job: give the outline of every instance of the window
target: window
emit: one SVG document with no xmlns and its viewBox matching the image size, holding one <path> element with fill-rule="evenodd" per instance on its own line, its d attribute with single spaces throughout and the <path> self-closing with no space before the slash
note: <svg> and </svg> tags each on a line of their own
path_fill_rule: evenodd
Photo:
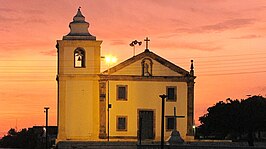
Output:
<svg viewBox="0 0 266 149">
<path fill-rule="evenodd" d="M 77 68 L 84 68 L 85 66 L 85 50 L 84 50 L 81 48 L 77 48 L 74 52 L 74 67 Z"/>
<path fill-rule="evenodd" d="M 174 117 L 172 116 L 167 116 L 166 119 L 166 131 L 170 131 L 174 129 L 175 125 L 174 124 Z"/>
<path fill-rule="evenodd" d="M 117 100 L 125 100 L 126 102 L 127 98 L 127 85 L 118 85 L 117 88 Z"/>
<path fill-rule="evenodd" d="M 176 93 L 177 95 L 177 90 L 176 86 L 170 86 L 166 87 L 167 92 L 166 90 L 167 94 L 167 100 L 165 101 L 176 101 L 177 97 Z"/>
<path fill-rule="evenodd" d="M 127 131 L 127 117 L 125 116 L 117 116 L 117 131 Z"/>
</svg>

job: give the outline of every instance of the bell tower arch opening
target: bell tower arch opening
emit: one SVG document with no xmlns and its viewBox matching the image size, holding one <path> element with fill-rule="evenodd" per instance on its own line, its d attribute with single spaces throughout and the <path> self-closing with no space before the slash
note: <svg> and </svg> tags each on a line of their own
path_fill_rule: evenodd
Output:
<svg viewBox="0 0 266 149">
<path fill-rule="evenodd" d="M 84 68 L 86 67 L 85 63 L 86 61 L 85 57 L 86 59 L 85 54 L 86 54 L 84 49 L 79 47 L 80 48 L 78 48 L 74 50 L 74 67 L 77 68 Z"/>
</svg>

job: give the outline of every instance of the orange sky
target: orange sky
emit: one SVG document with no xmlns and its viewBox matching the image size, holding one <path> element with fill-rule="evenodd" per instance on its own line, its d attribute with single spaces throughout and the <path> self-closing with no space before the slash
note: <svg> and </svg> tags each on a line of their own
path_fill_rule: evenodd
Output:
<svg viewBox="0 0 266 149">
<path fill-rule="evenodd" d="M 265 49 L 266 45 L 266 0 L 260 0 L 177 0 L 82 0 L 0 0 L 0 77 L 0 137 L 12 127 L 22 128 L 45 124 L 44 106 L 50 106 L 49 117 L 50 125 L 56 125 L 56 51 L 55 47 L 56 41 L 69 32 L 68 24 L 76 13 L 78 7 L 81 6 L 82 13 L 90 24 L 90 33 L 96 36 L 98 40 L 103 40 L 102 49 L 102 55 L 111 54 L 117 56 L 119 63 L 133 55 L 133 51 L 129 44 L 133 39 L 142 40 L 147 36 L 151 39 L 150 50 L 159 55 L 188 70 L 191 58 L 195 61 L 195 73 L 196 77 L 195 92 L 195 120 L 206 112 L 207 107 L 227 98 L 246 98 L 246 95 L 266 95 L 266 53 Z M 136 53 L 142 52 L 145 46 L 137 47 Z M 102 70 L 107 67 L 103 64 Z"/>
</svg>

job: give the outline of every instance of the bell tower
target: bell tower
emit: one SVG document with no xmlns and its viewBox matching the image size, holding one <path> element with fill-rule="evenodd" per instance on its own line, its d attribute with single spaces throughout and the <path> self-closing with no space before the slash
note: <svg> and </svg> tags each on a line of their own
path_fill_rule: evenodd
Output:
<svg viewBox="0 0 266 149">
<path fill-rule="evenodd" d="M 98 125 L 99 117 L 99 110 L 98 106 L 99 96 L 99 90 L 98 75 L 100 72 L 100 59 L 101 45 L 102 41 L 96 40 L 96 37 L 90 34 L 88 30 L 89 26 L 89 23 L 85 21 L 85 18 L 82 14 L 80 8 L 79 8 L 76 15 L 73 17 L 73 21 L 69 23 L 70 33 L 64 36 L 62 40 L 57 40 L 57 44 L 56 47 L 58 51 L 58 70 L 57 74 L 58 92 L 58 141 L 67 140 L 94 140 L 93 136 L 97 136 L 99 131 Z"/>
</svg>

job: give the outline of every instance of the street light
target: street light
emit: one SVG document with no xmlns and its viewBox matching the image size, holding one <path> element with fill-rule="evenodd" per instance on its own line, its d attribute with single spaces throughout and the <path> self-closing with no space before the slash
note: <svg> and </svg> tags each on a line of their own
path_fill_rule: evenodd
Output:
<svg viewBox="0 0 266 149">
<path fill-rule="evenodd" d="M 108 81 L 107 79 L 108 86 L 107 84 L 108 90 L 108 96 L 107 94 L 108 98 L 108 105 L 107 110 L 108 114 L 107 118 L 108 116 L 108 122 L 107 126 L 108 125 L 107 140 L 109 143 L 110 137 L 110 110 L 111 106 L 110 101 L 109 89 L 110 91 L 109 86 L 109 77 L 110 73 L 109 69 L 111 68 L 109 68 L 111 64 L 116 63 L 117 59 L 116 57 L 112 56 L 105 56 L 105 61 L 108 65 Z"/>
<path fill-rule="evenodd" d="M 162 102 L 162 106 L 161 111 L 162 109 L 161 113 L 162 111 L 161 116 L 161 149 L 164 149 L 164 119 L 165 105 L 165 100 L 167 97 L 167 95 L 163 94 L 158 96 L 161 98 Z"/>
<path fill-rule="evenodd" d="M 193 130 L 194 138 L 196 134 L 196 126 L 194 125 L 192 126 Z"/>
<path fill-rule="evenodd" d="M 117 62 L 117 58 L 113 56 L 109 55 L 111 56 L 105 56 L 105 60 L 108 65 L 108 71 L 109 69 L 110 64 L 115 63 Z"/>
<path fill-rule="evenodd" d="M 46 127 L 45 125 L 46 133 L 45 135 L 46 139 L 46 149 L 48 149 L 48 113 L 49 107 L 44 107 L 45 112 L 44 110 L 45 114 L 46 112 Z"/>
</svg>

